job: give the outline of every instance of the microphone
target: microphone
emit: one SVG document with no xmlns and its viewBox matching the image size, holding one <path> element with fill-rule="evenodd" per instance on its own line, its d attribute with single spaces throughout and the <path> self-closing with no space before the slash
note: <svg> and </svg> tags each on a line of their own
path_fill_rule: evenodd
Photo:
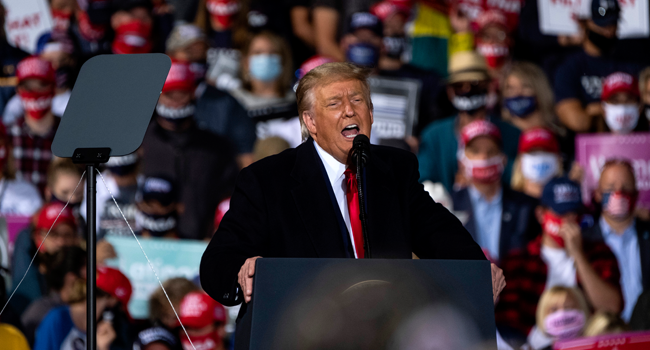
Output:
<svg viewBox="0 0 650 350">
<path fill-rule="evenodd" d="M 354 138 L 353 142 L 352 151 L 351 156 L 352 154 L 352 160 L 357 167 L 361 167 L 365 166 L 369 158 L 370 154 L 370 142 L 368 137 L 363 134 L 359 134 Z M 356 163 L 359 162 L 359 164 Z"/>
</svg>

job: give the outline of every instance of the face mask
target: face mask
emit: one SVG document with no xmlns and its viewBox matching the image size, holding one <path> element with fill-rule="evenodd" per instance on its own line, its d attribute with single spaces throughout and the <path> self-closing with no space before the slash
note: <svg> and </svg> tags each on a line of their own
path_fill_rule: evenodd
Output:
<svg viewBox="0 0 650 350">
<path fill-rule="evenodd" d="M 470 160 L 463 153 L 461 161 L 465 169 L 465 175 L 469 178 L 480 183 L 491 183 L 499 180 L 503 172 L 503 157 L 499 155 L 485 160 Z"/>
<path fill-rule="evenodd" d="M 563 238 L 559 235 L 559 231 L 563 221 L 562 218 L 555 215 L 550 212 L 547 212 L 544 214 L 542 226 L 544 232 L 551 238 L 562 248 L 565 246 Z"/>
<path fill-rule="evenodd" d="M 391 37 L 384 37 L 383 40 L 384 46 L 386 49 L 386 55 L 391 58 L 396 59 L 400 59 L 404 50 L 406 46 L 406 40 L 404 36 L 393 36 Z"/>
<path fill-rule="evenodd" d="M 555 154 L 543 152 L 538 152 L 534 153 L 526 153 L 521 156 L 521 167 L 523 176 L 528 180 L 543 185 L 556 175 L 558 171 L 558 159 Z"/>
<path fill-rule="evenodd" d="M 504 105 L 511 115 L 515 117 L 523 118 L 528 116 L 537 109 L 537 101 L 535 96 L 517 96 L 513 97 L 504 99 Z"/>
<path fill-rule="evenodd" d="M 603 193 L 602 204 L 603 211 L 615 219 L 621 220 L 627 218 L 634 210 L 636 199 L 636 195 L 621 191 L 615 191 L 611 192 L 607 192 Z"/>
<path fill-rule="evenodd" d="M 558 310 L 548 315 L 544 320 L 544 325 L 547 333 L 557 339 L 562 340 L 571 339 L 577 337 L 581 332 L 585 324 L 585 316 L 583 312 L 579 310 L 571 309 L 573 310 Z"/>
<path fill-rule="evenodd" d="M 139 210 L 136 210 L 135 217 L 136 226 L 144 230 L 147 230 L 153 237 L 161 237 L 169 231 L 175 229 L 177 225 L 177 213 L 174 211 L 165 215 L 156 215 L 145 213 Z"/>
<path fill-rule="evenodd" d="M 610 54 L 613 50 L 613 49 L 617 42 L 617 37 L 615 36 L 609 38 L 602 35 L 591 30 L 587 30 L 587 39 L 591 42 L 600 50 L 601 54 L 606 56 Z"/>
<path fill-rule="evenodd" d="M 453 96 L 452 103 L 457 110 L 466 112 L 470 112 L 470 113 L 486 106 L 488 101 L 488 94 L 481 94 L 479 95 Z"/>
<path fill-rule="evenodd" d="M 258 80 L 266 82 L 272 81 L 279 77 L 282 72 L 281 57 L 276 54 L 260 54 L 256 55 L 250 56 L 249 61 L 249 70 L 252 77 Z"/>
<path fill-rule="evenodd" d="M 476 48 L 478 53 L 485 58 L 488 66 L 492 68 L 498 68 L 502 66 L 507 59 L 509 54 L 509 49 L 507 45 L 501 44 L 490 44 L 478 42 Z"/>
<path fill-rule="evenodd" d="M 153 45 L 150 38 L 151 30 L 151 25 L 142 23 L 143 22 L 135 20 L 121 25 L 116 29 L 116 35 L 112 47 L 114 53 L 121 54 L 148 53 L 151 51 Z"/>
<path fill-rule="evenodd" d="M 52 16 L 53 24 L 52 32 L 61 33 L 65 33 L 68 29 L 70 24 L 71 12 L 64 11 L 52 9 L 51 12 Z"/>
<path fill-rule="evenodd" d="M 635 128 L 638 122 L 639 114 L 637 105 L 631 104 L 615 105 L 607 103 L 603 103 L 606 123 L 611 130 L 616 133 L 629 133 Z"/>
<path fill-rule="evenodd" d="M 105 34 L 105 27 L 102 25 L 98 25 L 90 21 L 88 14 L 84 11 L 77 11 L 76 17 L 78 24 L 79 31 L 81 35 L 84 39 L 88 41 L 93 42 L 97 41 L 103 38 Z"/>
<path fill-rule="evenodd" d="M 379 59 L 379 48 L 367 43 L 356 43 L 350 45 L 347 50 L 346 55 L 347 61 L 361 66 L 370 67 L 376 67 Z"/>
<path fill-rule="evenodd" d="M 215 28 L 216 30 L 220 30 L 229 29 L 232 25 L 235 14 L 239 11 L 240 7 L 238 0 L 208 0 L 206 4 L 207 9 L 213 21 L 217 23 L 220 28 Z"/>
<path fill-rule="evenodd" d="M 222 342 L 222 340 L 217 331 L 201 336 L 192 336 L 191 340 L 197 350 L 208 350 L 217 349 Z M 181 338 L 181 343 L 184 350 L 193 350 L 193 349 L 187 337 L 183 334 Z"/>
<path fill-rule="evenodd" d="M 190 117 L 194 115 L 195 109 L 195 104 L 190 104 L 183 107 L 177 108 L 171 108 L 166 106 L 159 103 L 156 107 L 156 111 L 158 115 L 166 119 L 170 120 L 183 121 Z"/>
<path fill-rule="evenodd" d="M 37 120 L 44 118 L 47 113 L 51 110 L 52 103 L 52 99 L 54 96 L 54 89 L 49 91 L 41 92 L 19 91 L 18 94 L 21 99 L 25 111 L 30 118 Z"/>
</svg>

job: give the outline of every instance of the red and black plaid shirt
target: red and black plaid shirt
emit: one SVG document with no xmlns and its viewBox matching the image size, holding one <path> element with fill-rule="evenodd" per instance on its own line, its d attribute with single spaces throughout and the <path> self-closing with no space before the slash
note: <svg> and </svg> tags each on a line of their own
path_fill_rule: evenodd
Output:
<svg viewBox="0 0 650 350">
<path fill-rule="evenodd" d="M 46 185 L 47 173 L 48 168 L 53 158 L 51 147 L 56 131 L 60 122 L 60 118 L 56 117 L 51 131 L 47 135 L 43 136 L 35 135 L 31 133 L 23 118 L 18 119 L 15 123 L 10 126 L 7 131 L 11 138 L 13 150 L 13 155 L 17 172 L 16 177 L 32 183 L 37 186 L 42 195 Z"/>
<path fill-rule="evenodd" d="M 536 323 L 536 310 L 539 299 L 545 288 L 547 280 L 547 267 L 541 256 L 541 245 L 542 235 L 530 242 L 525 251 L 514 252 L 504 259 L 501 267 L 506 279 L 506 286 L 502 292 L 495 313 L 497 326 L 506 327 L 520 333 L 525 337 Z M 616 288 L 620 288 L 620 274 L 616 258 L 605 243 L 597 242 L 583 241 L 583 247 L 586 257 L 599 277 Z M 579 274 L 576 279 L 581 288 Z"/>
</svg>

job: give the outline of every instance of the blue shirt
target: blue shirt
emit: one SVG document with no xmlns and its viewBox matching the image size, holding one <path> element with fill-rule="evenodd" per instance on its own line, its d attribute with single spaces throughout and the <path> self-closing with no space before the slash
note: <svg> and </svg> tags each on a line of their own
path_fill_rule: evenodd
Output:
<svg viewBox="0 0 650 350">
<path fill-rule="evenodd" d="M 39 326 L 36 332 L 33 350 L 84 350 L 86 341 L 85 332 L 82 332 L 75 327 L 71 318 L 69 306 L 65 305 L 51 310 L 45 317 Z"/>
<path fill-rule="evenodd" d="M 627 323 L 632 315 L 634 307 L 639 296 L 643 290 L 642 273 L 639 246 L 637 234 L 635 226 L 635 221 L 621 234 L 617 233 L 609 226 L 602 216 L 599 222 L 602 233 L 606 243 L 617 258 L 621 275 L 621 285 L 624 302 L 625 304 L 621 316 Z"/>
<path fill-rule="evenodd" d="M 502 200 L 503 191 L 501 188 L 496 195 L 489 201 L 473 186 L 469 186 L 468 191 L 472 207 L 476 231 L 476 241 L 480 247 L 487 251 L 492 259 L 499 260 L 499 250 L 502 210 L 503 209 Z"/>
</svg>

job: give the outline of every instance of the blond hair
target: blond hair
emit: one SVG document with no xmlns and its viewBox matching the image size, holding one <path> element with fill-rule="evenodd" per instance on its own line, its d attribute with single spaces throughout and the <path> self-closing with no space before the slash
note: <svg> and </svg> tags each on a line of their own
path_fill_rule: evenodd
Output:
<svg viewBox="0 0 650 350">
<path fill-rule="evenodd" d="M 179 306 L 183 298 L 190 292 L 198 291 L 199 289 L 194 283 L 186 278 L 180 277 L 169 279 L 162 283 L 163 286 L 167 292 L 168 296 L 175 308 Z M 149 299 L 149 317 L 151 321 L 155 323 L 163 318 L 165 311 L 171 311 L 171 309 L 162 288 L 157 288 L 151 295 Z"/>
<path fill-rule="evenodd" d="M 318 86 L 322 87 L 334 82 L 350 80 L 356 80 L 361 83 L 364 97 L 368 103 L 368 108 L 372 111 L 373 107 L 370 95 L 370 88 L 367 79 L 369 73 L 367 69 L 345 62 L 334 62 L 321 65 L 311 70 L 300 79 L 296 91 L 296 97 L 303 141 L 307 139 L 310 135 L 303 119 L 303 112 L 313 113 L 314 97 L 314 88 Z"/>
<path fill-rule="evenodd" d="M 640 73 L 638 82 L 639 86 L 639 90 L 642 100 L 644 95 L 647 91 L 647 83 L 650 78 L 650 67 L 645 67 Z"/>
<path fill-rule="evenodd" d="M 607 311 L 597 311 L 588 321 L 584 329 L 583 336 L 588 337 L 609 334 L 615 334 L 624 332 L 628 330 L 628 327 L 618 314 Z"/>
<path fill-rule="evenodd" d="M 577 304 L 579 309 L 587 316 L 588 316 L 590 312 L 588 304 L 582 292 L 576 288 L 561 286 L 555 286 L 544 291 L 539 300 L 536 312 L 536 324 L 539 330 L 546 333 L 544 322 L 545 317 L 547 316 L 550 305 L 560 302 L 564 302 L 567 298 L 572 297 Z"/>
<path fill-rule="evenodd" d="M 520 79 L 522 83 L 531 86 L 535 95 L 539 109 L 547 127 L 556 127 L 556 117 L 554 111 L 555 102 L 553 92 L 549 82 L 544 72 L 535 64 L 527 62 L 516 62 L 509 66 L 503 74 L 500 86 L 504 87 L 508 78 L 513 75 Z M 506 108 L 502 108 L 502 116 L 505 121 L 513 118 L 510 113 Z M 504 89 L 502 89 L 502 100 L 503 94 Z"/>
</svg>

